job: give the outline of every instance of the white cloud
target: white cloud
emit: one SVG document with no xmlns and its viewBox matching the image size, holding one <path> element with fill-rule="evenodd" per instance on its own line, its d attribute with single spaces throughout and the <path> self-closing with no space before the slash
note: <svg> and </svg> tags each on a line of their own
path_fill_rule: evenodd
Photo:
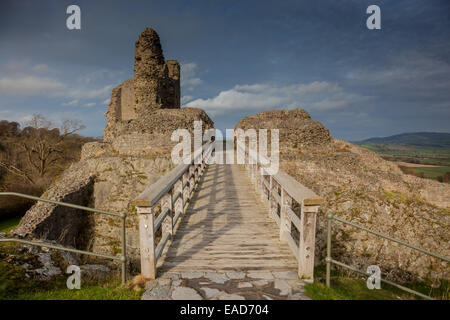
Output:
<svg viewBox="0 0 450 320">
<path fill-rule="evenodd" d="M 96 105 L 96 103 L 92 102 L 84 104 L 85 107 L 92 107 Z"/>
<path fill-rule="evenodd" d="M 186 96 L 182 96 L 181 99 L 181 103 L 182 105 L 193 99 L 193 96 L 189 95 L 184 95 Z"/>
<path fill-rule="evenodd" d="M 66 102 L 61 103 L 62 106 L 77 106 L 94 103 L 92 100 L 99 100 L 94 104 L 108 104 L 111 91 L 114 85 L 104 83 L 111 83 L 116 80 L 115 76 L 122 72 L 103 70 L 95 70 L 89 73 L 81 75 L 72 80 L 65 81 L 56 76 L 58 73 L 50 70 L 49 66 L 45 64 L 32 64 L 26 59 L 21 61 L 9 61 L 0 66 L 2 71 L 6 71 L 0 77 L 0 94 L 11 96 L 24 96 L 29 95 L 36 96 L 40 95 L 52 98 L 66 98 Z"/>
<path fill-rule="evenodd" d="M 334 83 L 316 81 L 305 84 L 295 84 L 287 86 L 274 86 L 266 84 L 238 85 L 229 90 L 221 91 L 216 97 L 205 99 L 196 99 L 185 104 L 186 107 L 196 107 L 204 109 L 212 114 L 219 114 L 234 110 L 245 109 L 266 110 L 268 109 L 304 107 L 323 111 L 337 109 L 344 109 L 367 100 L 369 97 L 359 95 L 347 92 L 341 87 Z"/>
<path fill-rule="evenodd" d="M 62 103 L 62 106 L 77 106 L 79 104 L 79 100 L 77 99 L 73 99 L 75 100 L 72 100 L 68 102 Z"/>
<path fill-rule="evenodd" d="M 110 98 L 105 99 L 102 103 L 102 104 L 107 105 L 109 105 L 110 101 Z"/>
<path fill-rule="evenodd" d="M 94 89 L 84 88 L 86 87 L 80 88 L 82 87 L 70 89 L 66 92 L 62 93 L 54 93 L 57 95 L 62 95 L 67 96 L 78 99 L 85 99 L 104 98 L 110 94 L 111 90 L 113 87 L 113 85 L 107 85 L 100 88 Z"/>
<path fill-rule="evenodd" d="M 65 85 L 63 83 L 55 79 L 48 78 L 44 77 L 38 77 L 30 75 L 23 76 L 7 76 L 0 79 L 0 92 L 4 94 L 12 94 L 29 95 L 64 89 Z"/>
<path fill-rule="evenodd" d="M 198 77 L 196 75 L 197 71 L 197 67 L 198 67 L 196 63 L 190 62 L 192 63 L 186 63 L 181 65 L 181 86 L 182 90 L 191 91 L 197 86 L 201 84 L 202 80 Z"/>
</svg>

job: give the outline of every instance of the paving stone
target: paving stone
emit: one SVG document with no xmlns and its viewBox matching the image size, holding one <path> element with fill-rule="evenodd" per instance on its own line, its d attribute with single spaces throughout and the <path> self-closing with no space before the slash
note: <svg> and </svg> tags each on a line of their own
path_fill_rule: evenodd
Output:
<svg viewBox="0 0 450 320">
<path fill-rule="evenodd" d="M 176 280 L 172 281 L 172 284 L 174 287 L 179 286 L 181 285 L 182 281 L 183 280 Z"/>
<path fill-rule="evenodd" d="M 299 291 L 303 292 L 304 290 L 304 282 L 303 282 L 299 280 L 287 280 L 288 285 L 295 291 Z"/>
<path fill-rule="evenodd" d="M 280 295 L 288 295 L 291 288 L 285 280 L 280 279 L 276 279 L 274 282 L 274 288 L 280 290 Z"/>
<path fill-rule="evenodd" d="M 303 294 L 299 293 L 295 294 L 294 294 L 288 299 L 293 300 L 311 300 L 311 299 Z"/>
<path fill-rule="evenodd" d="M 263 286 L 268 284 L 268 281 L 264 280 L 256 280 L 258 281 L 253 281 L 252 283 L 258 286 Z"/>
<path fill-rule="evenodd" d="M 222 284 L 229 280 L 228 279 L 224 274 L 218 273 L 205 273 L 204 277 L 209 279 L 210 280 L 215 283 Z"/>
<path fill-rule="evenodd" d="M 191 288 L 185 287 L 176 287 L 173 291 L 171 296 L 173 300 L 202 300 L 202 298 L 197 292 L 197 291 Z"/>
<path fill-rule="evenodd" d="M 170 286 L 171 282 L 171 280 L 170 279 L 166 279 L 162 278 L 157 280 L 159 286 Z"/>
<path fill-rule="evenodd" d="M 154 288 L 158 285 L 158 282 L 154 280 L 150 280 L 152 281 L 147 281 L 145 284 L 145 290 L 150 290 Z"/>
<path fill-rule="evenodd" d="M 252 287 L 252 284 L 249 282 L 242 282 L 238 283 L 237 287 L 240 288 L 248 288 Z"/>
<path fill-rule="evenodd" d="M 250 278 L 256 279 L 273 280 L 274 278 L 271 272 L 250 272 L 246 275 Z"/>
<path fill-rule="evenodd" d="M 244 279 L 245 277 L 245 273 L 243 272 L 226 272 L 226 276 L 230 279 Z"/>
<path fill-rule="evenodd" d="M 159 300 L 168 298 L 169 293 L 170 289 L 170 286 L 157 286 L 152 289 L 147 291 L 142 295 L 141 300 Z"/>
<path fill-rule="evenodd" d="M 235 294 L 227 294 L 225 293 L 218 296 L 219 301 L 220 300 L 245 300 L 245 297 Z"/>
<path fill-rule="evenodd" d="M 187 273 L 182 273 L 181 276 L 182 278 L 187 279 L 195 279 L 203 277 L 203 273 L 201 272 L 185 272 Z"/>
<path fill-rule="evenodd" d="M 168 274 L 168 278 L 170 278 L 172 280 L 176 280 L 180 279 L 181 275 L 180 277 L 180 274 L 176 273 L 170 273 Z"/>
<path fill-rule="evenodd" d="M 204 291 L 206 298 L 210 299 L 218 295 L 221 291 L 217 289 L 204 287 L 205 288 L 199 288 Z"/>
<path fill-rule="evenodd" d="M 280 272 L 272 272 L 272 273 L 276 279 L 291 280 L 298 280 L 298 275 L 296 272 L 292 271 L 282 271 Z"/>
</svg>

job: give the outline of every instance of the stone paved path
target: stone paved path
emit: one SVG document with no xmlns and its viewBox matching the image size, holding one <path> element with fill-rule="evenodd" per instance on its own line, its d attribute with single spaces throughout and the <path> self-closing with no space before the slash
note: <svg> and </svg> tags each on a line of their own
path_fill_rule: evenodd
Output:
<svg viewBox="0 0 450 320">
<path fill-rule="evenodd" d="M 296 272 L 271 272 L 256 270 L 258 271 L 238 272 L 222 272 L 218 273 L 204 272 L 193 272 L 177 273 L 165 272 L 158 280 L 148 281 L 145 285 L 146 291 L 142 296 L 141 300 L 265 300 L 270 300 L 274 299 L 279 300 L 310 300 L 304 293 L 304 282 L 298 279 Z"/>
</svg>

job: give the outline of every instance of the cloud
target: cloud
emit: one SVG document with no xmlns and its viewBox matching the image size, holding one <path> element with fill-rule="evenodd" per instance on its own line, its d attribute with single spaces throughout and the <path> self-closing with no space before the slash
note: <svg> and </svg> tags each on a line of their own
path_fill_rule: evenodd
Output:
<svg viewBox="0 0 450 320">
<path fill-rule="evenodd" d="M 193 99 L 193 96 L 189 95 L 184 95 L 186 96 L 182 96 L 181 99 L 181 103 L 182 105 Z"/>
<path fill-rule="evenodd" d="M 181 86 L 182 90 L 191 91 L 197 86 L 201 84 L 203 82 L 200 78 L 196 76 L 197 71 L 197 67 L 198 67 L 196 63 L 190 62 L 192 63 L 186 63 L 181 65 Z"/>
<path fill-rule="evenodd" d="M 110 94 L 111 90 L 113 87 L 113 85 L 107 85 L 100 88 L 94 89 L 90 89 L 86 87 L 80 87 L 67 90 L 67 92 L 61 93 L 54 93 L 57 95 L 62 95 L 74 98 L 81 99 L 86 99 L 103 98 L 103 99 Z"/>
<path fill-rule="evenodd" d="M 96 105 L 96 103 L 92 102 L 84 104 L 85 107 L 92 107 Z"/>
<path fill-rule="evenodd" d="M 4 94 L 9 94 L 30 95 L 48 92 L 58 90 L 65 88 L 64 84 L 58 80 L 44 77 L 38 77 L 31 75 L 26 75 L 24 76 L 7 76 L 0 78 L 0 92 Z"/>
<path fill-rule="evenodd" d="M 41 72 L 47 72 L 49 69 L 48 65 L 44 64 L 38 64 L 31 68 L 33 69 L 30 69 L 34 72 L 40 73 Z"/>
<path fill-rule="evenodd" d="M 109 105 L 110 101 L 110 98 L 105 99 L 102 103 L 102 104 L 107 105 Z"/>
<path fill-rule="evenodd" d="M 58 72 L 54 70 L 52 71 L 47 64 L 32 64 L 27 60 L 21 61 L 11 61 L 4 63 L 2 67 L 3 75 L 0 75 L 0 94 L 11 96 L 43 96 L 46 98 L 64 98 L 68 101 L 62 102 L 57 102 L 64 106 L 77 106 L 95 103 L 95 104 L 106 104 L 112 89 L 114 87 L 111 83 L 114 77 L 121 72 L 110 71 L 102 69 L 93 71 L 68 80 L 63 80 L 58 77 Z M 99 99 L 95 102 L 89 100 Z"/>
<path fill-rule="evenodd" d="M 380 90 L 386 93 L 391 93 L 397 96 L 410 97 L 418 97 L 429 98 L 444 97 L 448 99 L 450 91 L 450 62 L 445 58 L 437 56 L 433 56 L 432 47 L 429 52 L 423 52 L 413 51 L 405 52 L 389 60 L 386 66 L 382 66 L 361 68 L 351 71 L 346 74 L 346 80 L 355 85 L 363 84 L 370 87 L 374 90 Z M 445 50 L 450 54 L 450 44 Z"/>
<path fill-rule="evenodd" d="M 196 107 L 204 109 L 212 114 L 221 114 L 230 111 L 242 109 L 266 110 L 268 109 L 304 107 L 323 111 L 348 108 L 354 105 L 368 100 L 370 97 L 348 92 L 337 84 L 333 83 L 317 81 L 305 84 L 295 84 L 287 86 L 275 86 L 267 84 L 237 85 L 229 90 L 221 91 L 216 97 L 205 99 L 196 99 L 185 104 L 186 107 Z"/>
<path fill-rule="evenodd" d="M 62 106 L 77 106 L 79 104 L 79 100 L 77 99 L 73 99 L 75 100 L 72 100 L 68 102 L 62 103 Z"/>
</svg>

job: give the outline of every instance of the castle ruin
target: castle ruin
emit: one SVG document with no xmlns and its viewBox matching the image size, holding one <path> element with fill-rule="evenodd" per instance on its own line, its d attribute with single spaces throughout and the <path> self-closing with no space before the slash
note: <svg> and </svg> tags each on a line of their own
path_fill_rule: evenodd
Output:
<svg viewBox="0 0 450 320">
<path fill-rule="evenodd" d="M 165 60 L 158 35 L 152 28 L 146 28 L 140 35 L 135 45 L 134 77 L 125 81 L 112 90 L 109 107 L 106 113 L 107 124 L 105 128 L 103 141 L 86 143 L 83 147 L 80 161 L 73 164 L 61 176 L 45 193 L 43 197 L 59 201 L 64 201 L 114 212 L 127 212 L 127 250 L 131 264 L 136 263 L 139 253 L 139 239 L 136 212 L 128 203 L 148 186 L 155 182 L 174 166 L 170 157 L 171 149 L 176 142 L 170 140 L 171 134 L 174 130 L 184 128 L 193 131 L 194 120 L 201 120 L 205 130 L 213 127 L 213 122 L 201 108 L 180 108 L 180 64 L 175 60 Z M 119 222 L 108 216 L 85 213 L 77 210 L 70 210 L 47 203 L 37 202 L 25 215 L 18 226 L 13 232 L 17 236 L 57 241 L 61 244 L 108 254 L 118 253 L 120 249 L 118 244 Z"/>
</svg>

